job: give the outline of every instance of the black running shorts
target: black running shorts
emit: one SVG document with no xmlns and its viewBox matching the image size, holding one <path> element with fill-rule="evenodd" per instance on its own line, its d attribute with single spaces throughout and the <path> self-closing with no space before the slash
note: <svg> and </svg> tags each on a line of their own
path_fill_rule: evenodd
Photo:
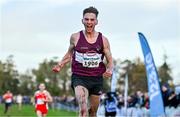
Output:
<svg viewBox="0 0 180 117">
<path fill-rule="evenodd" d="M 72 87 L 74 91 L 74 88 L 77 86 L 82 86 L 88 89 L 89 93 L 89 95 L 100 95 L 102 94 L 103 86 L 103 77 L 101 76 L 82 76 L 73 74 L 72 77 L 71 87 Z"/>
</svg>

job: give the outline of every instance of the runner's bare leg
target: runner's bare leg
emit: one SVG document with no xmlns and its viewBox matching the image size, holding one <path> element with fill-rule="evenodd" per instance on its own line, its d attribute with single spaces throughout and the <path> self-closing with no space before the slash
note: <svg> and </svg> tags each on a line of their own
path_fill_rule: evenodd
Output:
<svg viewBox="0 0 180 117">
<path fill-rule="evenodd" d="M 88 91 L 85 87 L 81 86 L 76 86 L 75 89 L 75 93 L 77 100 L 79 104 L 79 116 L 82 117 L 87 117 L 88 115 L 88 105 L 87 107 L 88 101 Z"/>
<path fill-rule="evenodd" d="M 36 111 L 36 113 L 37 117 L 42 117 L 42 113 L 40 111 Z"/>
<path fill-rule="evenodd" d="M 99 104 L 100 101 L 99 100 L 100 96 L 98 95 L 91 95 L 90 98 L 90 108 L 89 113 L 90 117 L 96 117 L 96 114 Z"/>
</svg>

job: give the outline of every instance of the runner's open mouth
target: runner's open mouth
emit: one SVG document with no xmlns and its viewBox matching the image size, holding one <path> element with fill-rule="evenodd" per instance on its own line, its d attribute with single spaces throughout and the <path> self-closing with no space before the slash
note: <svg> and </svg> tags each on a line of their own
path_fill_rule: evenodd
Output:
<svg viewBox="0 0 180 117">
<path fill-rule="evenodd" d="M 92 28 L 94 26 L 87 26 L 87 28 Z"/>
</svg>

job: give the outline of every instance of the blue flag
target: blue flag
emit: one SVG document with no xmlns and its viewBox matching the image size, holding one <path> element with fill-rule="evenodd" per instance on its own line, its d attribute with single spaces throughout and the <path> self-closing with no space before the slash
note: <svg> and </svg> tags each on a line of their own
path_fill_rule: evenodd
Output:
<svg viewBox="0 0 180 117">
<path fill-rule="evenodd" d="M 142 49 L 144 57 L 145 64 L 147 76 L 148 86 L 148 90 L 150 105 L 150 113 L 151 117 L 165 116 L 164 104 L 163 103 L 161 91 L 160 87 L 159 82 L 158 74 L 156 68 L 151 51 L 147 41 L 145 37 L 142 33 L 138 33 Z"/>
</svg>

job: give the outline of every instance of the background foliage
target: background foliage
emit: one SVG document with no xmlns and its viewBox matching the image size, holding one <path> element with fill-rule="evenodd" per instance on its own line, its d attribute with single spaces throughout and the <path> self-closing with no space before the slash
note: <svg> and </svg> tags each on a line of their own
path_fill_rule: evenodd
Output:
<svg viewBox="0 0 180 117">
<path fill-rule="evenodd" d="M 73 92 L 71 88 L 71 68 L 70 64 L 68 64 L 64 67 L 62 71 L 58 73 L 53 73 L 51 69 L 52 69 L 53 65 L 57 64 L 58 59 L 57 57 L 53 57 L 53 58 L 49 60 L 45 59 L 41 62 L 39 64 L 37 69 L 27 70 L 25 73 L 21 74 L 19 72 L 16 68 L 15 62 L 13 60 L 13 55 L 9 55 L 4 63 L 0 59 L 0 95 L 1 95 L 7 91 L 5 90 L 11 90 L 14 94 L 33 95 L 34 91 L 37 90 L 37 85 L 42 82 L 46 83 L 47 88 L 51 93 L 53 95 L 57 95 L 61 96 L 65 94 L 68 95 L 73 95 Z M 117 66 L 126 62 L 128 65 L 129 89 L 129 93 L 132 93 L 138 90 L 145 92 L 147 91 L 147 81 L 144 63 L 140 58 L 137 58 L 131 61 L 129 60 L 124 60 L 122 61 L 118 59 L 119 60 L 114 60 L 115 65 Z M 172 82 L 171 72 L 171 68 L 166 61 L 167 59 L 166 57 L 163 64 L 157 68 L 158 70 L 159 75 L 161 84 L 168 82 Z M 118 78 L 117 90 L 118 92 L 123 93 L 124 89 L 124 75 L 119 73 L 117 74 L 120 74 Z M 112 79 L 104 79 L 104 90 L 109 92 L 110 88 L 110 80 Z M 173 86 L 173 84 L 170 85 Z"/>
</svg>

